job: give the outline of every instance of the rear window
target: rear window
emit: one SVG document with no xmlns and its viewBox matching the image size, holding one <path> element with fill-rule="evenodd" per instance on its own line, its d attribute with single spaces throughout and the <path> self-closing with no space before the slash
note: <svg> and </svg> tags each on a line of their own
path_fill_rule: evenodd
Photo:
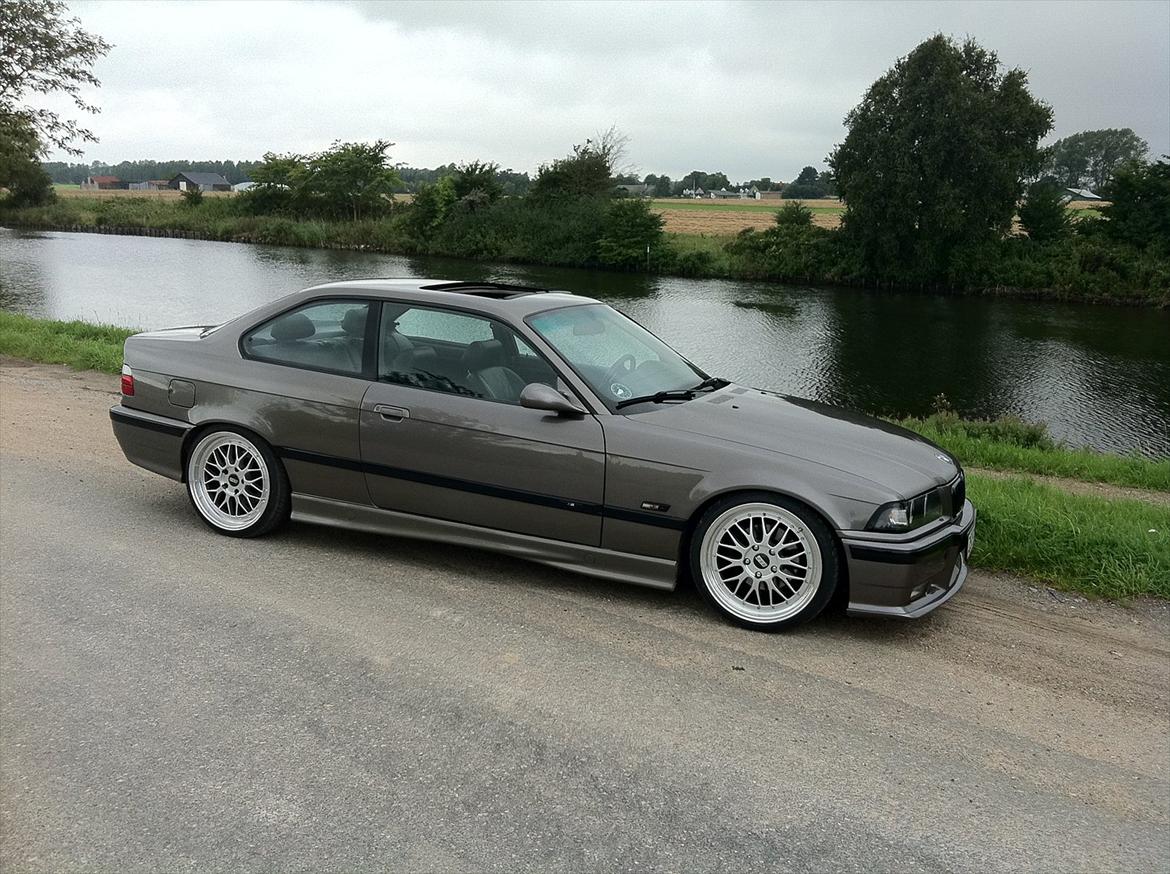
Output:
<svg viewBox="0 0 1170 874">
<path fill-rule="evenodd" d="M 243 352 L 250 358 L 290 366 L 360 376 L 364 371 L 366 325 L 369 312 L 369 302 L 340 300 L 314 303 L 283 313 L 246 334 L 242 341 Z"/>
</svg>

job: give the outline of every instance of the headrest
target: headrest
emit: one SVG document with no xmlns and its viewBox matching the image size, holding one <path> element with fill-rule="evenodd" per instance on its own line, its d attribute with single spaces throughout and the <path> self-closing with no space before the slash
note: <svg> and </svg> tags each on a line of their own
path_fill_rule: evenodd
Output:
<svg viewBox="0 0 1170 874">
<path fill-rule="evenodd" d="M 360 337 L 364 336 L 366 320 L 367 308 L 364 306 L 347 310 L 342 320 L 341 325 L 342 330 L 347 334 L 353 336 Z"/>
<path fill-rule="evenodd" d="M 467 348 L 463 357 L 463 364 L 467 371 L 472 372 L 481 370 L 501 364 L 504 356 L 502 343 L 497 340 L 473 341 Z"/>
<path fill-rule="evenodd" d="M 285 316 L 272 324 L 271 333 L 274 339 L 280 341 L 290 341 L 304 339 L 312 336 L 315 332 L 315 327 L 312 321 L 302 313 L 296 313 Z"/>
</svg>

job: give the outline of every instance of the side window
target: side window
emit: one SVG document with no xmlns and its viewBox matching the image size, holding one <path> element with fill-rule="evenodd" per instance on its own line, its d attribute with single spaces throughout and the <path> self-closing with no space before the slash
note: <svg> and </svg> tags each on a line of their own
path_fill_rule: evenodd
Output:
<svg viewBox="0 0 1170 874">
<path fill-rule="evenodd" d="M 378 380 L 425 389 L 518 405 L 521 391 L 530 382 L 556 383 L 555 373 L 514 331 L 502 323 L 483 317 L 423 307 L 404 307 L 400 304 L 384 304 L 380 330 Z"/>
<path fill-rule="evenodd" d="M 368 302 L 342 300 L 308 304 L 278 316 L 246 334 L 241 342 L 247 357 L 274 363 L 357 376 L 362 375 L 366 324 L 370 306 Z"/>
</svg>

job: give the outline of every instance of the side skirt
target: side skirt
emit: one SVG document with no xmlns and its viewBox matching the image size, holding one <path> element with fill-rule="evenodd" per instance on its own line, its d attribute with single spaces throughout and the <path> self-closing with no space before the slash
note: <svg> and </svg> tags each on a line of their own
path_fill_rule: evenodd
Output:
<svg viewBox="0 0 1170 874">
<path fill-rule="evenodd" d="M 589 576 L 665 590 L 674 590 L 678 573 L 676 562 L 459 523 L 425 517 L 318 497 L 293 493 L 292 516 L 295 520 L 387 535 L 458 544 L 506 554 Z"/>
</svg>

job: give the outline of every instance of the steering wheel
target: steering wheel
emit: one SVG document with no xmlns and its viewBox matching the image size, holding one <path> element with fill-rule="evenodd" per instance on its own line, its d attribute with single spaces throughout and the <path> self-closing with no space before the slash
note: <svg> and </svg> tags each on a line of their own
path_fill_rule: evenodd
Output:
<svg viewBox="0 0 1170 874">
<path fill-rule="evenodd" d="M 627 353 L 621 356 L 606 372 L 605 382 L 608 386 L 610 393 L 618 397 L 623 397 L 621 392 L 614 391 L 613 385 L 623 383 L 637 367 L 637 361 L 632 354 Z"/>
</svg>

